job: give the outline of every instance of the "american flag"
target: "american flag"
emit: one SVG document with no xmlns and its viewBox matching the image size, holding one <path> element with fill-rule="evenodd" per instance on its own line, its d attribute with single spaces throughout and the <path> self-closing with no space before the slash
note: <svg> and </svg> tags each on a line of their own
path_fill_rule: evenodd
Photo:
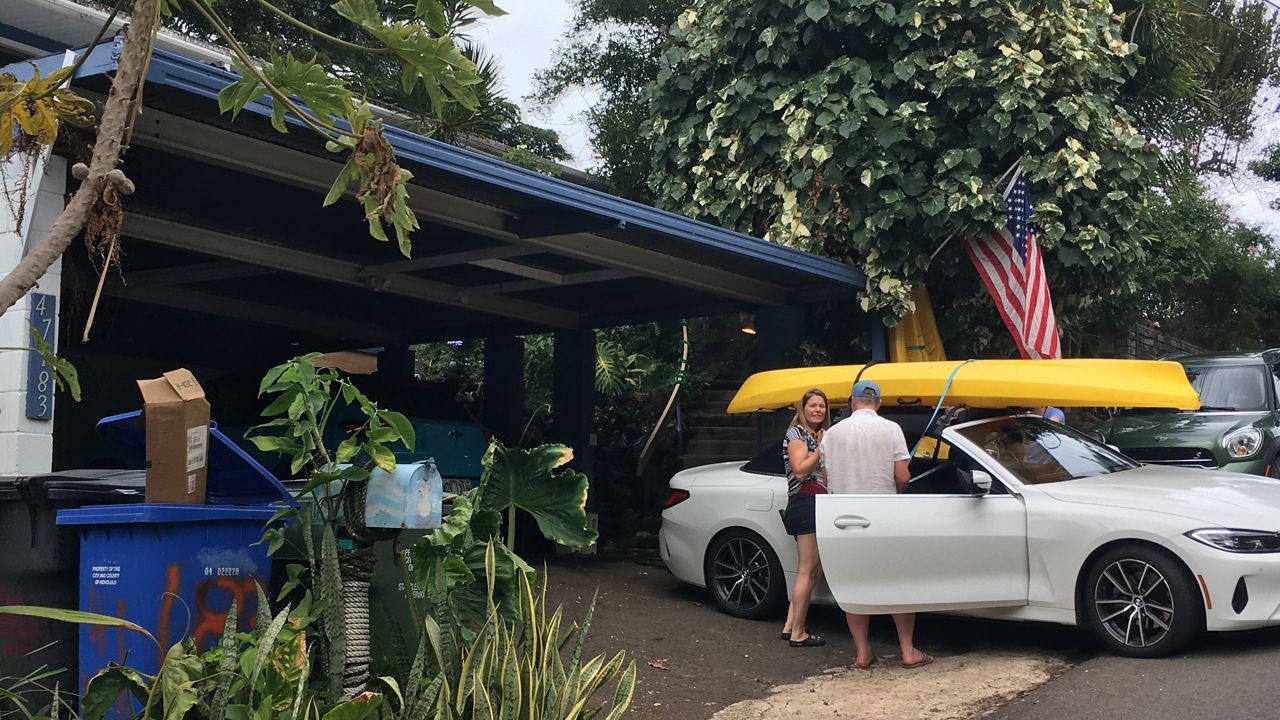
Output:
<svg viewBox="0 0 1280 720">
<path fill-rule="evenodd" d="M 988 236 L 966 240 L 966 251 L 991 295 L 1022 356 L 1026 358 L 1061 358 L 1059 336 L 1040 251 L 1029 221 L 1031 213 L 1030 182 L 1020 171 L 1006 192 L 1007 222 L 1005 227 L 993 229 Z"/>
</svg>

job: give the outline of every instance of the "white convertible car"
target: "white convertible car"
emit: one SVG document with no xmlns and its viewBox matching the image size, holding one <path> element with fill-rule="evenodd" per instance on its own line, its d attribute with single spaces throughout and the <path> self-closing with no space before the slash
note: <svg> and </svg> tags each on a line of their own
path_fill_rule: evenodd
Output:
<svg viewBox="0 0 1280 720">
<path fill-rule="evenodd" d="M 1027 414 L 991 418 L 947 426 L 929 455 L 912 460 L 912 482 L 900 495 L 827 495 L 816 498 L 817 535 L 826 581 L 814 597 L 853 612 L 941 611 L 993 618 L 1088 626 L 1116 654 L 1158 658 L 1181 650 L 1201 632 L 1245 629 L 1280 624 L 1280 482 L 1241 474 L 1141 465 L 1078 431 Z M 727 463 L 685 470 L 672 478 L 663 516 L 659 551 L 669 570 L 681 580 L 708 588 L 723 611 L 748 618 L 768 618 L 784 610 L 796 563 L 794 540 L 784 532 L 779 511 L 787 504 L 779 446 L 748 463 Z"/>
</svg>

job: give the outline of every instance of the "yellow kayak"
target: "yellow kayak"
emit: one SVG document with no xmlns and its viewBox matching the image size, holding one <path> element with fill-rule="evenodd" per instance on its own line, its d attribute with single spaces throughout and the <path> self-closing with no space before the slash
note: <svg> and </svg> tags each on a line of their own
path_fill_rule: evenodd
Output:
<svg viewBox="0 0 1280 720">
<path fill-rule="evenodd" d="M 1181 365 L 1171 361 L 1092 359 L 1033 360 L 997 359 L 990 360 L 892 363 L 873 364 L 860 377 L 880 385 L 884 406 L 936 406 L 950 375 L 956 371 L 944 404 L 986 408 L 1051 406 L 1064 407 L 1131 407 L 1194 410 L 1200 407 L 1199 395 L 1191 386 Z M 806 390 L 817 387 L 825 392 L 833 405 L 843 405 L 863 364 L 774 370 L 757 373 L 747 379 L 726 409 L 731 414 L 792 407 Z"/>
</svg>

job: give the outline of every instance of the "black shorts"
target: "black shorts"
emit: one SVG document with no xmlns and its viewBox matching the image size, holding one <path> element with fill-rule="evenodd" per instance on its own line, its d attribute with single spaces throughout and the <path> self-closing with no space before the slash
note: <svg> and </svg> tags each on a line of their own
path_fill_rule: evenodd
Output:
<svg viewBox="0 0 1280 720">
<path fill-rule="evenodd" d="M 784 515 L 784 526 L 788 534 L 795 536 L 816 533 L 815 502 L 816 495 L 810 494 L 797 494 L 789 497 L 787 506 Z"/>
</svg>

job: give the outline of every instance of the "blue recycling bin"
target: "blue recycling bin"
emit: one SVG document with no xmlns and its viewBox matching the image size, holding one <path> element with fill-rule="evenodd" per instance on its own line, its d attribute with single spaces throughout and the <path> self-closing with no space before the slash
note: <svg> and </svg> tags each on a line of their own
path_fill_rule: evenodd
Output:
<svg viewBox="0 0 1280 720">
<path fill-rule="evenodd" d="M 80 535 L 79 609 L 126 619 L 150 631 L 160 643 L 159 648 L 143 635 L 118 628 L 82 625 L 79 640 L 79 683 L 81 692 L 95 673 L 114 662 L 155 675 L 169 647 L 190 636 L 203 651 L 220 640 L 229 610 L 236 603 L 239 630 L 251 630 L 256 617 L 258 584 L 269 589 L 271 562 L 261 538 L 266 524 L 282 503 L 292 502 L 292 496 L 278 480 L 211 424 L 206 505 L 134 504 L 60 510 L 57 515 L 57 524 L 77 527 Z M 139 411 L 102 419 L 98 429 L 130 451 L 145 456 L 145 427 Z M 123 699 L 107 717 L 133 717 L 127 701 Z"/>
</svg>

